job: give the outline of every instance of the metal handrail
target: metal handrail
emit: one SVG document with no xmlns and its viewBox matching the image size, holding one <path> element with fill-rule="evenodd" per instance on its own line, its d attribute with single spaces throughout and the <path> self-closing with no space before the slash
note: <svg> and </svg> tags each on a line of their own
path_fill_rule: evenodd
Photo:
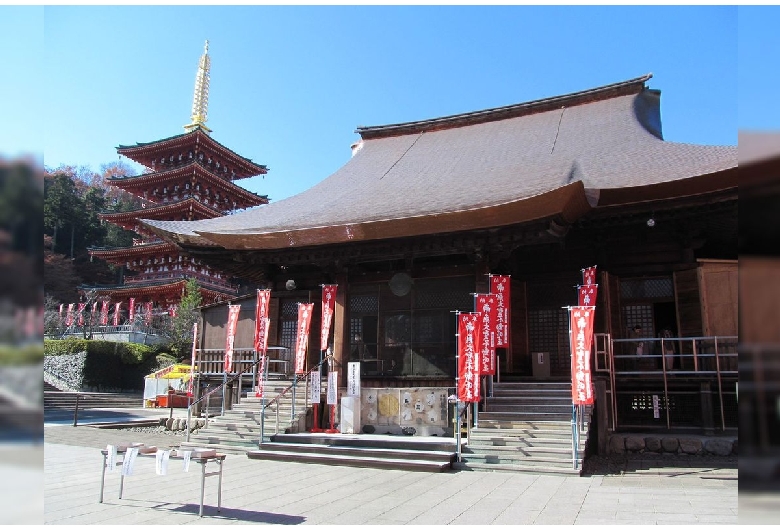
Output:
<svg viewBox="0 0 780 530">
<path fill-rule="evenodd" d="M 715 376 L 718 384 L 718 396 L 720 405 L 721 427 L 725 431 L 725 409 L 724 411 L 722 375 L 738 376 L 739 372 L 738 368 L 724 370 L 722 366 L 722 360 L 728 358 L 738 359 L 738 336 L 698 336 L 694 337 L 673 337 L 669 338 L 639 337 L 624 339 L 612 339 L 613 349 L 615 344 L 635 344 L 640 342 L 656 344 L 660 345 L 661 351 L 657 354 L 616 354 L 612 351 L 612 365 L 610 369 L 610 377 L 614 386 L 614 378 L 616 373 L 623 375 L 644 375 L 661 374 L 663 378 L 666 419 L 667 428 L 671 428 L 671 421 L 668 403 L 669 396 L 668 385 L 668 376 L 671 374 L 687 376 Z M 671 342 L 678 345 L 673 355 L 682 359 L 692 359 L 693 369 L 681 369 L 667 367 L 667 355 L 664 351 L 664 345 Z M 622 359 L 632 363 L 644 359 L 660 359 L 661 368 L 649 370 L 633 369 L 623 370 L 619 369 L 614 361 Z M 617 413 L 614 409 L 616 396 L 612 396 L 613 406 L 613 430 L 617 428 L 618 421 Z M 705 369 L 702 361 L 714 358 L 714 369 Z M 702 345 L 713 348 L 713 353 L 702 353 Z M 684 353 L 681 346 L 690 342 L 690 353 Z M 733 347 L 734 352 L 723 352 L 722 348 L 726 344 Z"/>
<path fill-rule="evenodd" d="M 276 403 L 276 430 L 278 433 L 279 419 L 279 403 L 282 397 L 292 390 L 293 394 L 293 398 L 291 414 L 291 422 L 295 416 L 295 400 L 294 395 L 295 389 L 299 381 L 299 374 L 295 374 L 293 381 L 288 387 L 284 389 L 266 404 L 263 405 L 261 412 L 261 424 L 260 445 L 264 440 L 264 427 L 265 409 Z M 332 360 L 337 363 L 332 353 L 325 356 L 319 363 L 308 370 L 302 377 L 306 382 L 308 390 L 308 381 L 309 377 L 315 370 L 319 370 L 326 361 Z M 308 391 L 307 394 L 306 400 L 308 400 Z"/>
</svg>

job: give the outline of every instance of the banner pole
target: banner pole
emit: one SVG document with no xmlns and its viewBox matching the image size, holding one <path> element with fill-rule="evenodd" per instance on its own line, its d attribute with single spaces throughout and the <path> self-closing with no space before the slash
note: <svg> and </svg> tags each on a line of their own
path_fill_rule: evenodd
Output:
<svg viewBox="0 0 780 530">
<path fill-rule="evenodd" d="M 460 406 L 459 391 L 459 354 L 458 350 L 459 338 L 459 322 L 458 320 L 460 311 L 454 311 L 456 319 L 456 323 L 455 327 L 456 331 L 455 335 L 456 341 L 455 366 L 456 364 L 455 379 L 456 384 L 455 387 L 455 426 L 457 457 L 456 455 L 457 462 L 462 462 L 461 449 L 462 438 L 461 431 Z"/>
</svg>

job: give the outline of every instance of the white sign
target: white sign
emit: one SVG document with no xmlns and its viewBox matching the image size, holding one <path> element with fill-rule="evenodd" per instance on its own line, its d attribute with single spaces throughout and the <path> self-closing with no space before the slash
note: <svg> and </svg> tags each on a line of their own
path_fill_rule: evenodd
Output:
<svg viewBox="0 0 780 530">
<path fill-rule="evenodd" d="M 321 396 L 321 372 L 319 368 L 315 371 L 311 372 L 310 376 L 309 387 L 310 394 L 309 397 L 310 403 L 319 405 Z"/>
<path fill-rule="evenodd" d="M 347 396 L 360 396 L 360 362 L 348 362 L 348 369 Z"/>
<path fill-rule="evenodd" d="M 327 401 L 327 405 L 336 405 L 338 400 L 337 387 L 337 379 L 338 373 L 334 371 L 330 371 L 328 374 Z"/>
<path fill-rule="evenodd" d="M 660 417 L 659 402 L 659 396 L 657 395 L 652 395 L 653 411 L 654 417 L 655 419 L 659 419 Z"/>
</svg>

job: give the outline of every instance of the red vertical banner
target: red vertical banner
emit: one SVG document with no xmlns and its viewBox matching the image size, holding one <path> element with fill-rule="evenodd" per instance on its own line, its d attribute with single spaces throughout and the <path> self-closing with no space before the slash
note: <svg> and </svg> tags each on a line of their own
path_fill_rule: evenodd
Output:
<svg viewBox="0 0 780 530">
<path fill-rule="evenodd" d="M 129 301 L 129 314 L 128 318 L 132 326 L 134 320 L 135 314 L 135 298 L 130 298 Z"/>
<path fill-rule="evenodd" d="M 511 299 L 510 276 L 490 275 L 490 293 L 497 295 L 496 332 L 496 347 L 509 347 L 509 326 Z"/>
<path fill-rule="evenodd" d="M 269 328 L 268 330 L 270 300 L 271 294 L 271 290 L 257 290 L 257 298 L 255 316 L 255 321 L 254 348 L 256 352 L 260 352 L 264 354 L 267 348 L 268 336 Z"/>
<path fill-rule="evenodd" d="M 66 322 L 66 326 L 69 327 L 73 325 L 74 319 L 73 313 L 74 305 L 75 304 L 71 303 L 67 305 Z"/>
<path fill-rule="evenodd" d="M 93 325 L 97 324 L 97 309 L 98 303 L 96 300 L 92 305 L 90 319 L 90 323 Z"/>
<path fill-rule="evenodd" d="M 314 303 L 301 303 L 299 306 L 296 342 L 295 373 L 300 374 L 305 373 L 305 369 L 306 353 L 312 313 Z"/>
<path fill-rule="evenodd" d="M 64 316 L 63 314 L 64 308 L 64 304 L 60 304 L 59 307 L 59 325 L 62 325 Z"/>
<path fill-rule="evenodd" d="M 83 327 L 84 323 L 84 312 L 86 305 L 85 303 L 79 303 L 78 306 L 78 325 Z"/>
<path fill-rule="evenodd" d="M 595 307 L 596 303 L 598 288 L 598 284 L 590 284 L 578 286 L 578 305 L 581 306 Z"/>
<path fill-rule="evenodd" d="M 228 305 L 228 315 L 226 341 L 225 352 L 224 370 L 226 373 L 230 371 L 232 367 L 233 351 L 238 318 L 241 307 L 240 305 Z"/>
<path fill-rule="evenodd" d="M 255 387 L 255 397 L 262 398 L 264 395 L 264 376 L 266 369 L 267 358 L 265 354 L 260 356 L 260 361 L 258 365 L 257 379 L 257 383 Z"/>
<path fill-rule="evenodd" d="M 190 380 L 189 380 L 187 393 L 188 397 L 193 397 L 193 383 L 195 375 L 195 368 L 197 347 L 198 337 L 198 324 L 196 321 L 193 325 L 193 340 L 191 356 L 191 363 Z"/>
<path fill-rule="evenodd" d="M 173 304 L 169 306 L 168 311 L 170 317 L 174 318 L 177 316 L 178 306 L 175 304 Z"/>
<path fill-rule="evenodd" d="M 118 326 L 120 321 L 120 310 L 121 302 L 116 302 L 115 305 L 115 309 L 113 317 L 113 324 L 114 326 Z"/>
<path fill-rule="evenodd" d="M 593 266 L 582 270 L 583 276 L 583 285 L 591 285 L 595 284 L 596 280 L 596 272 L 597 266 Z"/>
<path fill-rule="evenodd" d="M 144 322 L 147 326 L 151 325 L 152 317 L 153 306 L 153 302 L 145 302 Z"/>
<path fill-rule="evenodd" d="M 572 385 L 572 404 L 577 405 L 593 404 L 592 382 L 590 364 L 590 356 L 592 344 L 593 326 L 595 311 L 593 307 L 586 307 L 578 306 L 569 308 L 570 314 L 570 325 Z"/>
<path fill-rule="evenodd" d="M 480 313 L 460 313 L 457 315 L 458 321 L 458 400 L 465 402 L 478 402 L 480 398 L 479 357 L 479 348 L 482 329 L 480 319 Z"/>
<path fill-rule="evenodd" d="M 321 335 L 321 346 L 320 350 L 327 350 L 331 324 L 332 322 L 335 309 L 335 300 L 338 285 L 322 285 L 322 312 Z"/>
<path fill-rule="evenodd" d="M 100 320 L 100 325 L 106 326 L 108 324 L 108 320 L 109 304 L 108 300 L 103 300 L 101 305 Z"/>
<path fill-rule="evenodd" d="M 479 371 L 480 375 L 494 375 L 496 372 L 496 364 L 495 360 L 497 311 L 498 302 L 497 295 L 493 294 L 475 294 L 475 306 L 477 311 L 481 313 L 480 322 L 481 330 L 480 353 L 480 367 Z"/>
</svg>

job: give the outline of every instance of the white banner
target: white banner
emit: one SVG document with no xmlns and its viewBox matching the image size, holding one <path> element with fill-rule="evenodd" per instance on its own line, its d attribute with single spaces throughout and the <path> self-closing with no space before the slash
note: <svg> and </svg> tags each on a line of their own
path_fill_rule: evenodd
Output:
<svg viewBox="0 0 780 530">
<path fill-rule="evenodd" d="M 310 403 L 315 404 L 319 404 L 321 396 L 321 372 L 319 368 L 317 370 L 310 373 L 309 388 L 309 399 Z"/>
<path fill-rule="evenodd" d="M 347 392 L 347 396 L 360 396 L 360 362 L 348 362 L 348 369 Z"/>
<path fill-rule="evenodd" d="M 338 401 L 337 382 L 338 377 L 338 373 L 334 371 L 330 371 L 328 374 L 327 402 L 328 405 L 336 405 Z"/>
</svg>

